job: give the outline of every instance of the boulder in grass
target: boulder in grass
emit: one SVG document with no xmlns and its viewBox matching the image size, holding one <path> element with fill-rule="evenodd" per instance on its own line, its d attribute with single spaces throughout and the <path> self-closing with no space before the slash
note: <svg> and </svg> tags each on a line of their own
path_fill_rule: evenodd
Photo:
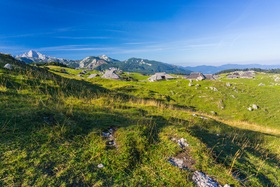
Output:
<svg viewBox="0 0 280 187">
<path fill-rule="evenodd" d="M 92 74 L 88 76 L 89 79 L 94 78 L 100 76 L 97 74 Z"/>
<path fill-rule="evenodd" d="M 195 171 L 192 177 L 193 182 L 199 187 L 219 187 L 218 181 L 217 183 L 214 179 L 213 179 L 207 175 L 202 172 L 198 171 Z"/>
<path fill-rule="evenodd" d="M 229 87 L 231 86 L 231 83 L 226 83 L 226 86 Z"/>
<path fill-rule="evenodd" d="M 256 110 L 259 108 L 256 104 L 253 104 L 252 107 L 255 111 Z"/>
</svg>

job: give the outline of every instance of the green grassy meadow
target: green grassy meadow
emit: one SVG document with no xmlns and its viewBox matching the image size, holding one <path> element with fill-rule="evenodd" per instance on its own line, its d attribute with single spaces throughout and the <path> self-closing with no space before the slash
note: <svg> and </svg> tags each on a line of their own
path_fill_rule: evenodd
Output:
<svg viewBox="0 0 280 187">
<path fill-rule="evenodd" d="M 124 78 L 130 77 L 129 81 L 103 79 L 99 77 L 90 79 L 86 77 L 95 71 L 90 71 L 82 77 L 77 76 L 81 70 L 52 66 L 47 68 L 23 65 L 8 56 L 0 55 L 0 186 L 195 186 L 191 179 L 194 171 L 202 171 L 223 185 L 228 183 L 232 186 L 280 186 L 280 127 L 279 123 L 280 85 L 274 78 L 280 75 L 258 73 L 254 79 L 227 79 L 225 73 L 217 80 L 193 81 L 193 86 L 188 86 L 189 81 L 180 77 L 170 81 L 148 82 L 147 77 L 137 73 L 123 73 Z M 189 169 L 185 170 L 174 166 L 168 162 L 169 158 L 182 154 L 189 159 Z M 107 140 L 101 134 L 112 128 L 114 129 L 115 147 L 107 146 Z M 186 149 L 181 149 L 171 138 L 185 138 L 189 145 Z M 11 70 L 3 69 L 4 63 L 11 63 L 15 68 Z M 250 111 L 246 108 L 255 103 L 260 108 Z M 62 73 L 60 69 L 66 69 L 67 73 Z M 260 82 L 265 85 L 259 87 Z M 102 169 L 97 166 L 103 164 Z"/>
</svg>

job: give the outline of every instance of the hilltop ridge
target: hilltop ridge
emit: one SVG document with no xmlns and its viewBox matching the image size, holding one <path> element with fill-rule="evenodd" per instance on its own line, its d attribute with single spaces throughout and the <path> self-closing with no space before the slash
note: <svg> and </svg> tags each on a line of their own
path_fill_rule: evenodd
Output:
<svg viewBox="0 0 280 187">
<path fill-rule="evenodd" d="M 70 60 L 59 58 L 47 56 L 35 51 L 31 50 L 30 51 L 21 55 L 16 56 L 15 58 L 24 62 L 28 64 L 33 63 L 41 63 L 58 62 L 66 65 L 70 67 L 87 69 L 91 70 L 95 69 L 100 70 L 104 70 L 113 67 L 121 69 L 122 71 L 133 72 L 137 72 L 145 74 L 152 74 L 156 72 L 176 73 L 185 74 L 189 74 L 190 71 L 181 67 L 174 65 L 153 60 L 144 59 L 138 58 L 131 58 L 127 60 L 123 61 L 117 60 L 118 59 L 113 59 L 105 55 L 95 56 L 88 56 L 81 60 Z"/>
</svg>

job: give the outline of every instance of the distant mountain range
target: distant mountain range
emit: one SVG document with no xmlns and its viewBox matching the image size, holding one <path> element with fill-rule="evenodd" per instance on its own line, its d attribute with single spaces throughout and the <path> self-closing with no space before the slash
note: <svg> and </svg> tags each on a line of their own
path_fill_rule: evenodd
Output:
<svg viewBox="0 0 280 187">
<path fill-rule="evenodd" d="M 31 50 L 30 51 L 21 55 L 15 56 L 15 58 L 26 63 L 41 63 L 58 62 L 66 65 L 70 67 L 93 70 L 91 69 L 104 70 L 113 67 L 121 69 L 122 71 L 131 72 L 138 72 L 144 74 L 152 74 L 156 72 L 162 72 L 180 74 L 188 74 L 191 72 L 185 68 L 165 63 L 152 60 L 143 59 L 137 58 L 131 58 L 127 60 L 123 61 L 113 59 L 105 55 L 97 56 L 90 56 L 85 58 L 81 60 L 70 60 L 66 59 L 47 56 L 35 51 Z"/>
<path fill-rule="evenodd" d="M 44 63 L 53 62 L 57 62 L 68 65 L 69 66 L 74 67 L 78 67 L 78 65 L 79 61 L 74 60 L 70 60 L 61 58 L 52 57 L 44 55 L 36 51 L 32 50 L 29 51 L 21 55 L 15 56 L 16 59 L 24 62 L 29 64 L 30 63 Z"/>
<path fill-rule="evenodd" d="M 235 69 L 243 69 L 252 68 L 269 69 L 275 69 L 280 68 L 280 65 L 269 65 L 251 64 L 243 64 L 245 65 L 237 64 L 224 64 L 226 65 L 216 66 L 207 66 L 205 65 L 192 67 L 188 66 L 184 67 L 186 69 L 195 72 L 201 72 L 205 74 L 214 74 L 224 70 Z"/>
<path fill-rule="evenodd" d="M 97 56 L 89 56 L 81 60 L 72 60 L 47 56 L 35 51 L 31 50 L 30 51 L 21 55 L 15 56 L 15 58 L 26 63 L 43 63 L 56 62 L 61 63 L 74 68 L 104 70 L 113 67 L 121 69 L 122 71 L 131 72 L 138 72 L 144 74 L 152 74 L 156 72 L 162 72 L 178 74 L 188 74 L 193 71 L 194 72 L 201 72 L 205 74 L 213 74 L 224 70 L 233 69 L 259 68 L 262 69 L 275 69 L 280 68 L 280 65 L 271 65 L 249 64 L 244 65 L 236 64 L 229 64 L 218 66 L 207 66 L 205 65 L 193 67 L 190 66 L 182 67 L 169 64 L 152 60 L 137 58 L 131 58 L 127 60 L 123 61 L 113 59 L 105 55 Z"/>
</svg>

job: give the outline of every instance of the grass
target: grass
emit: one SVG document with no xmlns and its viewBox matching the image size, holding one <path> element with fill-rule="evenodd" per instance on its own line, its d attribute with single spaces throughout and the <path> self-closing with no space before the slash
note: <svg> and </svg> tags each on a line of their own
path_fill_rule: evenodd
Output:
<svg viewBox="0 0 280 187">
<path fill-rule="evenodd" d="M 57 66 L 56 75 L 43 69 L 32 68 L 18 65 L 18 70 L 11 71 L 0 69 L 0 161 L 0 186 L 195 186 L 190 179 L 194 170 L 203 171 L 222 184 L 230 184 L 236 186 L 278 186 L 280 174 L 279 127 L 276 120 L 278 116 L 277 110 L 278 86 L 256 86 L 261 82 L 268 83 L 272 81 L 272 75 L 261 74 L 254 80 L 228 80 L 222 77 L 220 81 L 210 81 L 196 82 L 202 86 L 197 88 L 188 86 L 188 81 L 181 79 L 170 81 L 149 83 L 145 81 L 146 77 L 139 74 L 132 75 L 137 81 L 106 80 L 99 78 L 89 79 L 76 77 L 77 70 L 66 70 L 71 74 L 60 74 Z M 190 146 L 183 153 L 195 161 L 191 170 L 182 170 L 173 166 L 168 162 L 168 158 L 181 154 L 183 150 L 170 138 L 185 138 Z M 101 133 L 112 127 L 116 128 L 115 136 L 117 149 L 107 149 L 106 142 Z M 259 110 L 248 112 L 247 106 L 258 101 L 264 101 L 255 104 L 260 106 Z M 231 82 L 236 88 L 226 86 L 225 82 Z M 210 86 L 218 88 L 218 92 L 211 90 Z M 216 111 L 218 115 L 212 115 L 210 111 Z M 105 168 L 97 167 L 101 162 Z M 269 100 L 265 94 L 270 94 Z M 222 103 L 224 109 L 219 108 Z M 234 93 L 236 98 L 231 97 Z"/>
</svg>

